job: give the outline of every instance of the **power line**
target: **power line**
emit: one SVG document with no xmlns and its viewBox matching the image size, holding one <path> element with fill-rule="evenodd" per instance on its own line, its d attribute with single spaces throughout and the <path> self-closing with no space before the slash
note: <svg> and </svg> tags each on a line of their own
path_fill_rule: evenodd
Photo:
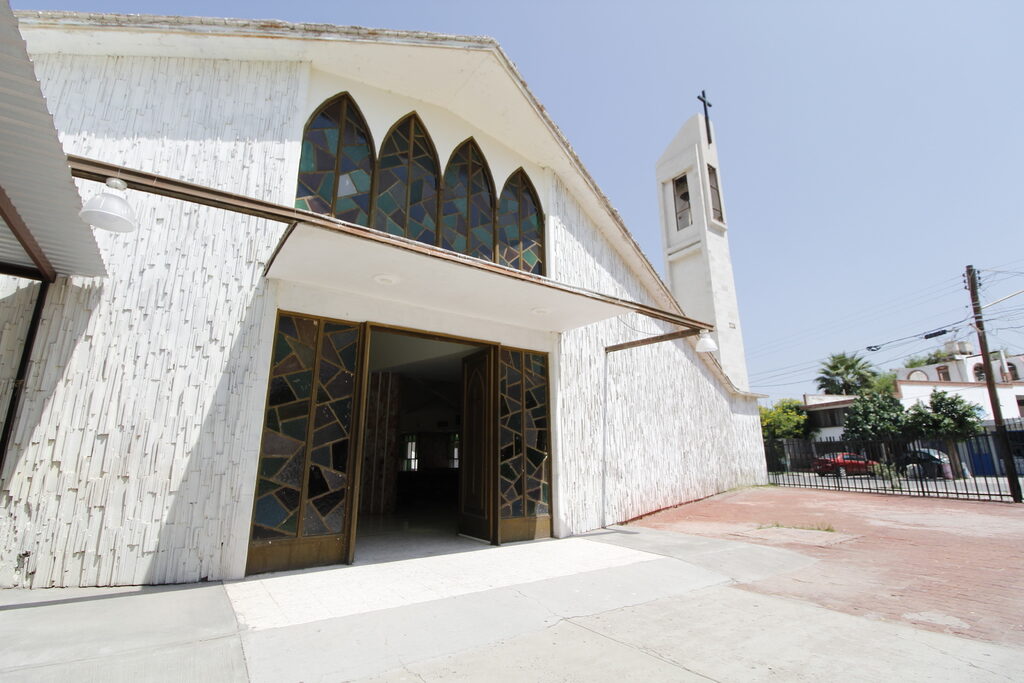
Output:
<svg viewBox="0 0 1024 683">
<path fill-rule="evenodd" d="M 769 353 L 779 347 L 791 343 L 792 336 L 807 336 L 814 333 L 822 334 L 854 324 L 862 320 L 873 319 L 877 320 L 879 316 L 913 307 L 925 300 L 932 300 L 940 295 L 952 292 L 960 288 L 959 278 L 948 278 L 942 282 L 909 293 L 885 305 L 860 309 L 843 315 L 843 317 L 817 324 L 813 326 L 796 330 L 790 330 L 785 337 L 780 337 L 759 345 L 759 349 L 747 357 L 752 359 Z"/>
</svg>

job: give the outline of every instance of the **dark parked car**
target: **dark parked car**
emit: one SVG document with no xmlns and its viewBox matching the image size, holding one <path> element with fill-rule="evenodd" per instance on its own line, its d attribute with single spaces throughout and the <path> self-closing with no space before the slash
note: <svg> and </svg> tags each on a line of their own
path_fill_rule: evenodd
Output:
<svg viewBox="0 0 1024 683">
<path fill-rule="evenodd" d="M 812 470 L 820 476 L 831 474 L 842 476 L 858 474 L 871 474 L 871 468 L 878 465 L 877 461 L 869 460 L 866 456 L 855 453 L 841 452 L 820 456 L 816 456 L 812 463 Z"/>
<path fill-rule="evenodd" d="M 944 466 L 950 463 L 949 457 L 941 451 L 929 448 L 921 448 L 904 452 L 896 457 L 895 464 L 898 474 L 919 478 L 944 478 Z"/>
</svg>

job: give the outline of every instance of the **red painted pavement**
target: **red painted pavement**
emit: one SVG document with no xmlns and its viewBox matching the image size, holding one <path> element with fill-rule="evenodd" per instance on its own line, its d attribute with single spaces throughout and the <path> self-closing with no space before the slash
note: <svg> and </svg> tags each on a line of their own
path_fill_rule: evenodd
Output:
<svg viewBox="0 0 1024 683">
<path fill-rule="evenodd" d="M 1024 505 L 893 496 L 775 487 L 743 489 L 656 513 L 631 523 L 665 530 L 779 546 L 815 557 L 820 561 L 800 570 L 739 586 L 755 592 L 804 600 L 835 610 L 871 618 L 900 621 L 922 628 L 1003 644 L 1024 645 Z M 834 533 L 799 528 L 834 528 Z"/>
</svg>

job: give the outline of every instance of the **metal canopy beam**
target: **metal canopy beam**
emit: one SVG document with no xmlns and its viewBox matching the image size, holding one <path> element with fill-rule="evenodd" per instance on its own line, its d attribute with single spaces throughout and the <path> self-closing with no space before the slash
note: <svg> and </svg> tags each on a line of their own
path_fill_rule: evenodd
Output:
<svg viewBox="0 0 1024 683">
<path fill-rule="evenodd" d="M 111 176 L 121 179 L 132 189 L 289 224 L 303 223 L 318 226 L 363 239 L 414 252 L 522 281 L 532 282 L 552 289 L 585 297 L 693 330 L 714 330 L 713 325 L 666 310 L 573 286 L 407 239 L 390 235 L 361 226 L 314 213 L 121 166 L 73 155 L 67 155 L 73 177 L 102 182 Z"/>
<path fill-rule="evenodd" d="M 605 347 L 605 352 L 607 353 L 639 347 L 661 342 L 674 340 L 697 335 L 699 334 L 701 330 L 691 328 L 645 338 L 628 342 L 612 345 Z"/>
<path fill-rule="evenodd" d="M 56 278 L 56 271 L 23 220 L 2 186 L 0 188 L 0 217 L 4 221 L 43 277 L 46 282 L 53 282 Z"/>
</svg>

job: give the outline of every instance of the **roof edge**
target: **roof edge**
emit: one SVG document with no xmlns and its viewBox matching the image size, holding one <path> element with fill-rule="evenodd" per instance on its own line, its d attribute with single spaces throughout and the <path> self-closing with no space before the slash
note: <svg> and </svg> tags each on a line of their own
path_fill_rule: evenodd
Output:
<svg viewBox="0 0 1024 683">
<path fill-rule="evenodd" d="M 495 48 L 499 45 L 494 38 L 487 36 L 472 36 L 422 31 L 385 29 L 357 26 L 343 26 L 322 23 L 294 22 L 272 19 L 244 19 L 192 16 L 102 13 L 62 11 L 17 10 L 13 12 L 19 21 L 41 27 L 50 26 L 92 28 L 136 28 L 160 30 L 194 30 L 198 27 L 208 27 L 211 32 L 220 29 L 228 29 L 243 35 L 248 33 L 266 36 L 328 39 L 333 36 L 350 40 L 368 39 L 373 40 L 386 39 L 398 42 L 433 44 L 458 44 L 463 47 Z"/>
</svg>

